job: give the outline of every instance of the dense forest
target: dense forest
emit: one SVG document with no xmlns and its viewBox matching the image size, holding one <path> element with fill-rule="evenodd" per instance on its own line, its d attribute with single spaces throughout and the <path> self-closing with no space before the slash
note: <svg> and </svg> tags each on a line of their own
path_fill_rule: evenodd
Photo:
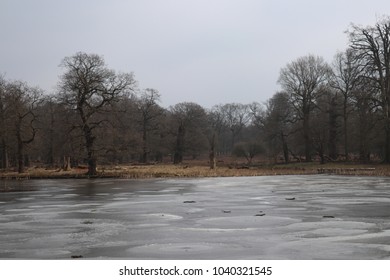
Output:
<svg viewBox="0 0 390 280">
<path fill-rule="evenodd" d="M 59 79 L 56 93 L 49 94 L 22 81 L 9 80 L 5 75 L 0 75 L 0 167 L 4 169 L 15 168 L 21 173 L 30 165 L 59 166 L 65 169 L 79 165 L 88 166 L 88 174 L 93 175 L 97 173 L 97 164 L 146 163 L 169 160 L 176 164 L 181 163 L 184 158 L 207 157 L 211 169 L 216 167 L 218 157 L 228 155 L 244 157 L 250 165 L 255 156 L 260 155 L 271 162 L 312 161 L 376 161 L 390 163 L 390 18 L 383 18 L 372 26 L 363 27 L 353 24 L 346 33 L 349 38 L 349 45 L 344 52 L 336 53 L 333 61 L 327 62 L 321 57 L 310 54 L 296 59 L 281 69 L 278 81 L 281 90 L 264 103 L 239 104 L 235 103 L 220 104 L 208 109 L 195 103 L 185 102 L 164 109 L 160 104 L 160 95 L 157 89 L 139 89 L 132 73 L 118 73 L 107 66 L 102 56 L 80 52 L 64 58 L 61 64 L 63 72 Z"/>
</svg>

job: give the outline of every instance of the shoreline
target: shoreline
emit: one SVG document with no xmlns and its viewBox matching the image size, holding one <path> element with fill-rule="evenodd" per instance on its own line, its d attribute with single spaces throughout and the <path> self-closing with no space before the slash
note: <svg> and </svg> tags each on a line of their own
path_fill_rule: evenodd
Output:
<svg viewBox="0 0 390 280">
<path fill-rule="evenodd" d="M 60 169 L 38 168 L 30 168 L 24 173 L 20 174 L 14 171 L 4 171 L 0 172 L 0 181 L 13 180 L 54 179 L 108 179 L 112 178 L 123 179 L 141 179 L 164 178 L 199 178 L 222 177 L 264 176 L 289 175 L 310 175 L 321 174 L 344 175 L 367 176 L 379 176 L 386 177 L 390 176 L 390 165 L 373 164 L 367 165 L 348 163 L 330 163 L 322 165 L 315 163 L 291 163 L 293 164 L 279 165 L 239 166 L 220 166 L 213 170 L 204 165 L 194 165 L 188 164 L 178 165 L 166 164 L 144 165 L 102 166 L 98 168 L 98 174 L 95 176 L 86 175 L 86 168 L 75 168 L 69 171 L 64 171 Z"/>
</svg>

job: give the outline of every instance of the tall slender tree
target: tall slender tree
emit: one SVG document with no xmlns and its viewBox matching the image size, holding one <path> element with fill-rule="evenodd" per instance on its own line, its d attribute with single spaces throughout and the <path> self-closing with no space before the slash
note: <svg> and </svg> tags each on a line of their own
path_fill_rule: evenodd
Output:
<svg viewBox="0 0 390 280">
<path fill-rule="evenodd" d="M 149 137 L 151 132 L 157 130 L 158 126 L 158 118 L 162 116 L 163 112 L 162 108 L 157 104 L 160 100 L 160 95 L 157 90 L 148 88 L 141 94 L 140 98 L 137 103 L 138 116 L 138 120 L 141 128 L 142 136 L 142 149 L 141 162 L 145 164 L 148 160 L 148 155 L 150 151 L 149 142 Z"/>
<path fill-rule="evenodd" d="M 358 85 L 359 81 L 359 77 L 361 73 L 361 69 L 354 58 L 353 51 L 350 49 L 348 49 L 344 52 L 338 52 L 335 56 L 333 64 L 333 73 L 332 77 L 330 81 L 330 86 L 340 93 L 342 97 L 342 111 L 343 123 L 344 145 L 344 153 L 347 161 L 349 159 L 349 129 L 348 120 L 352 109 L 351 102 L 353 95 L 357 90 Z"/>
<path fill-rule="evenodd" d="M 226 126 L 227 126 L 231 133 L 231 143 L 230 150 L 233 151 L 234 146 L 236 142 L 240 141 L 240 135 L 243 129 L 249 122 L 251 118 L 248 105 L 237 103 L 227 103 L 221 107 L 222 112 L 224 117 Z"/>
<path fill-rule="evenodd" d="M 1 158 L 1 168 L 5 169 L 8 168 L 9 164 L 8 149 L 9 143 L 7 135 L 9 134 L 9 130 L 8 126 L 9 120 L 9 105 L 7 101 L 6 92 L 6 87 L 7 83 L 4 76 L 0 75 L 0 134 Z"/>
<path fill-rule="evenodd" d="M 294 120 L 294 116 L 292 112 L 291 104 L 289 101 L 289 95 L 284 92 L 277 92 L 272 98 L 268 100 L 266 112 L 263 121 L 264 130 L 269 147 L 270 145 L 270 150 L 274 150 L 275 156 L 281 151 L 283 152 L 283 156 L 285 163 L 289 163 L 289 149 L 287 140 L 290 133 L 291 129 L 290 127 Z"/>
<path fill-rule="evenodd" d="M 298 58 L 297 60 L 290 63 L 285 67 L 281 69 L 280 76 L 278 80 L 284 91 L 288 93 L 297 115 L 302 122 L 303 135 L 304 139 L 306 161 L 311 161 L 312 153 L 312 142 L 310 126 L 310 118 L 312 110 L 315 108 L 316 99 L 324 92 L 323 89 L 324 85 L 328 82 L 330 72 L 330 68 L 323 58 L 317 56 L 309 55 L 307 56 Z"/>
<path fill-rule="evenodd" d="M 206 140 L 205 129 L 206 131 L 207 117 L 206 112 L 202 106 L 192 102 L 183 102 L 171 107 L 172 121 L 174 125 L 174 133 L 176 137 L 174 148 L 174 156 L 173 160 L 174 164 L 178 164 L 182 163 L 185 152 L 192 152 L 193 154 L 204 148 Z"/>
<path fill-rule="evenodd" d="M 370 82 L 374 82 L 380 93 L 379 96 L 379 103 L 382 109 L 383 114 L 385 138 L 384 141 L 384 163 L 390 163 L 390 17 L 387 17 L 380 20 L 373 26 L 361 27 L 363 26 L 352 25 L 351 30 L 348 31 L 350 44 L 350 48 L 353 50 L 355 59 L 357 60 L 363 72 L 362 77 Z"/>
<path fill-rule="evenodd" d="M 38 129 L 37 124 L 38 120 L 37 109 L 42 102 L 42 90 L 28 86 L 26 83 L 19 81 L 9 82 L 6 90 L 7 100 L 9 108 L 10 120 L 12 120 L 12 130 L 16 140 L 16 144 L 18 172 L 22 174 L 25 170 L 25 152 L 26 146 L 34 141 Z"/>
</svg>

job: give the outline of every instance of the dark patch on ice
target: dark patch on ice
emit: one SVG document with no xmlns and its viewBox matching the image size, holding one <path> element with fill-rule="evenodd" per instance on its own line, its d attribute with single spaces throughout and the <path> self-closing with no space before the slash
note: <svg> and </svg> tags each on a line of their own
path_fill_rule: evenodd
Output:
<svg viewBox="0 0 390 280">
<path fill-rule="evenodd" d="M 263 213 L 259 213 L 259 214 L 254 215 L 256 216 L 265 216 L 267 214 Z"/>
<path fill-rule="evenodd" d="M 83 256 L 81 255 L 72 255 L 71 257 L 72 259 L 83 258 Z"/>
</svg>

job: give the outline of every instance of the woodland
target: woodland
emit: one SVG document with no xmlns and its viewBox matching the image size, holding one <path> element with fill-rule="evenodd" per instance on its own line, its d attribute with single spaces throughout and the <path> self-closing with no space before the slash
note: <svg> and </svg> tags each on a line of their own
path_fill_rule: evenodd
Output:
<svg viewBox="0 0 390 280">
<path fill-rule="evenodd" d="M 119 73 L 108 66 L 101 55 L 80 52 L 64 58 L 61 63 L 62 71 L 56 92 L 48 93 L 23 81 L 9 79 L 4 75 L 0 75 L 0 169 L 5 170 L 15 170 L 21 174 L 30 166 L 58 167 L 65 170 L 79 166 L 85 166 L 87 175 L 97 175 L 99 165 L 146 164 L 165 162 L 180 164 L 183 160 L 204 159 L 211 169 L 215 169 L 220 158 L 233 157 L 241 158 L 250 166 L 257 159 L 272 163 L 286 164 L 294 162 L 373 162 L 390 163 L 390 18 L 384 17 L 372 26 L 351 25 L 346 33 L 350 42 L 345 51 L 336 53 L 332 61 L 325 61 L 322 57 L 309 54 L 288 63 L 282 68 L 277 82 L 281 89 L 265 102 L 217 104 L 211 108 L 205 108 L 193 102 L 183 102 L 167 108 L 162 107 L 159 91 L 151 88 L 139 89 L 133 73 Z"/>
</svg>

